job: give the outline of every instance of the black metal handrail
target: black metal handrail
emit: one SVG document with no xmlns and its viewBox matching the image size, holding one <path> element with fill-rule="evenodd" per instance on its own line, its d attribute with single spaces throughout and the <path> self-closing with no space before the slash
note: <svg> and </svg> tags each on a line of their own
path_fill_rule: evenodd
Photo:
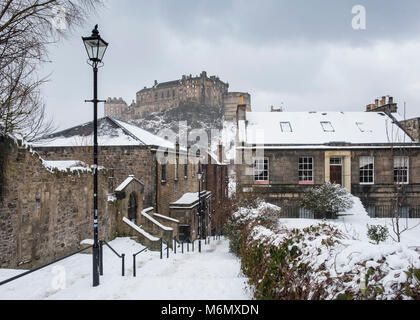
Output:
<svg viewBox="0 0 420 320">
<path fill-rule="evenodd" d="M 189 252 L 189 245 L 191 242 L 192 246 L 192 252 L 194 252 L 194 243 L 189 236 L 186 240 L 187 240 L 187 252 Z"/>
<path fill-rule="evenodd" d="M 167 258 L 169 258 L 169 242 L 166 242 L 162 237 L 160 240 L 160 259 L 163 259 L 163 250 L 166 250 L 167 252 Z M 167 245 L 166 249 L 163 249 L 163 244 L 166 244 Z"/>
<path fill-rule="evenodd" d="M 145 248 L 143 249 L 138 252 L 134 254 L 133 255 L 133 277 L 136 277 L 136 256 L 148 250 L 148 248 Z"/>
<path fill-rule="evenodd" d="M 2 281 L 0 282 L 0 286 L 20 278 L 27 275 L 44 268 L 58 262 L 70 257 L 76 254 L 80 253 L 89 249 L 93 247 L 93 245 L 91 245 L 89 246 L 84 248 L 58 259 L 46 264 L 36 268 L 20 274 L 18 275 Z"/>
<path fill-rule="evenodd" d="M 125 255 L 123 252 L 121 255 L 110 246 L 105 240 L 101 240 L 100 243 L 100 275 L 103 275 L 103 244 L 104 244 L 109 248 L 111 249 L 113 253 L 117 255 L 118 257 L 122 259 L 122 276 L 125 276 Z"/>
</svg>

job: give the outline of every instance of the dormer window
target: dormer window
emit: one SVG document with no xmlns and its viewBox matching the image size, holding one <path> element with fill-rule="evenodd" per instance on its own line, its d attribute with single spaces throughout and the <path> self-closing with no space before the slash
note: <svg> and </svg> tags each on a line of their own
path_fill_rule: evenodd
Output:
<svg viewBox="0 0 420 320">
<path fill-rule="evenodd" d="M 322 129 L 323 127 L 324 132 L 335 132 L 335 130 L 330 121 L 322 121 L 321 123 Z"/>
<path fill-rule="evenodd" d="M 280 122 L 280 125 L 282 132 L 293 132 L 292 129 L 290 122 Z"/>
</svg>

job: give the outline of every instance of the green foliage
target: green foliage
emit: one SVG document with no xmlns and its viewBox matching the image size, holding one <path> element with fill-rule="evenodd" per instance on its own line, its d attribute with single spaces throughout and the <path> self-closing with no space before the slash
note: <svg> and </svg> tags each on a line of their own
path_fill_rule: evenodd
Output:
<svg viewBox="0 0 420 320">
<path fill-rule="evenodd" d="M 240 251 L 241 233 L 241 229 L 239 225 L 230 221 L 225 224 L 224 229 L 224 233 L 229 240 L 229 251 L 236 255 L 239 256 Z"/>
<path fill-rule="evenodd" d="M 384 241 L 388 238 L 389 234 L 388 228 L 384 226 L 378 225 L 367 225 L 367 234 L 369 238 L 377 244 L 378 244 L 383 241 Z"/>
<path fill-rule="evenodd" d="M 326 183 L 318 187 L 312 188 L 305 192 L 301 201 L 301 206 L 312 211 L 317 219 L 328 219 L 335 218 L 337 213 L 352 208 L 353 202 L 351 196 L 346 189 L 336 184 Z"/>
</svg>

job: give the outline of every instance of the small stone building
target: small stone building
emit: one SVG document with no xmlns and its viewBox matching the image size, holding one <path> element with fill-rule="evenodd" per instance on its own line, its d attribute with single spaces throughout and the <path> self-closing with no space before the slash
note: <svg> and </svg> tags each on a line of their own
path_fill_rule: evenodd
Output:
<svg viewBox="0 0 420 320">
<path fill-rule="evenodd" d="M 194 193 L 186 193 L 178 200 L 170 204 L 170 217 L 177 219 L 179 222 L 179 236 L 180 240 L 186 241 L 187 239 L 191 239 L 191 241 L 195 241 L 201 232 L 202 238 L 210 235 L 211 229 L 210 217 L 211 209 L 211 203 L 210 199 L 211 195 L 211 191 L 201 191 L 199 200 L 198 192 Z M 201 208 L 200 205 L 200 199 L 201 201 Z M 201 217 L 200 214 L 200 208 L 201 210 Z"/>
</svg>

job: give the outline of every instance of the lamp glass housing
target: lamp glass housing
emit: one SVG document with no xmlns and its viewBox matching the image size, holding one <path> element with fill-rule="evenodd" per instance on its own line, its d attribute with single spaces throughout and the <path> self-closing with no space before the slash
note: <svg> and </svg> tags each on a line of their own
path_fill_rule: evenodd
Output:
<svg viewBox="0 0 420 320">
<path fill-rule="evenodd" d="M 102 62 L 105 53 L 108 46 L 108 43 L 102 39 L 98 34 L 97 36 L 85 37 L 83 37 L 83 42 L 90 60 L 96 62 Z"/>
</svg>

